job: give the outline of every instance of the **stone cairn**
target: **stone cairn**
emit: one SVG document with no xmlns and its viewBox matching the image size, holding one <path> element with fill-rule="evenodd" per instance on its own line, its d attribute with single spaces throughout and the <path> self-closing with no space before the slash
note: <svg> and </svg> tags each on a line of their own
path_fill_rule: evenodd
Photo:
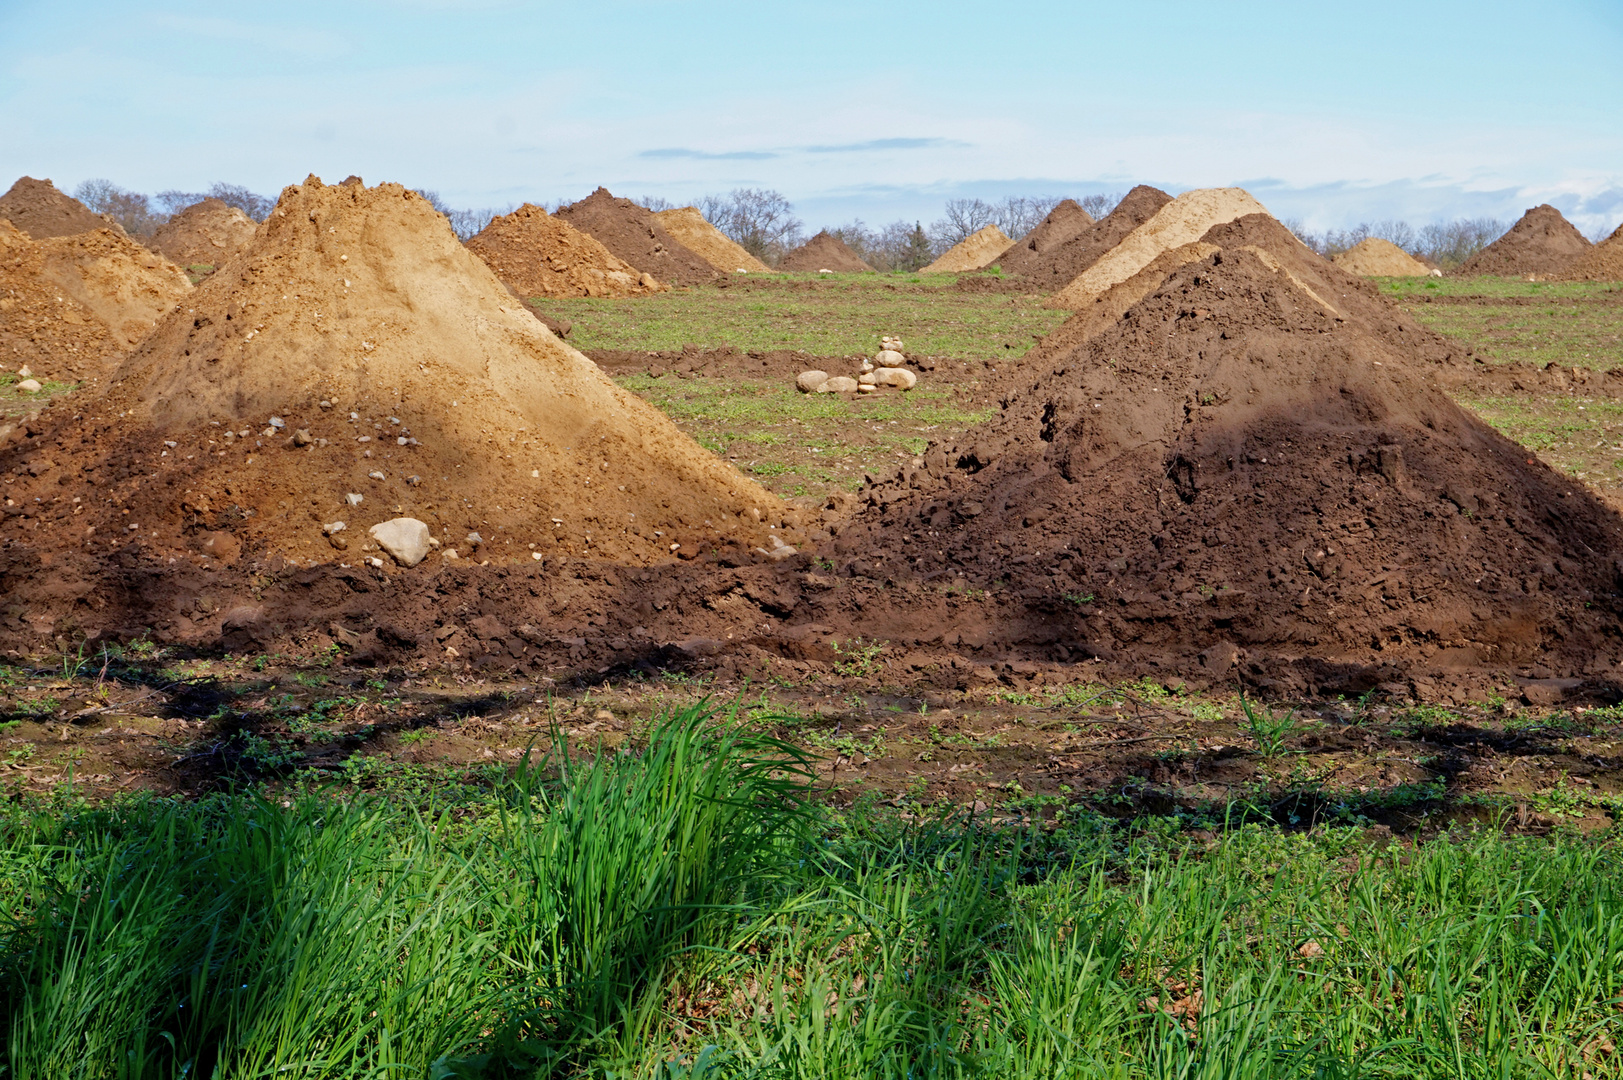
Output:
<svg viewBox="0 0 1623 1080">
<path fill-rule="evenodd" d="M 873 358 L 863 360 L 858 376 L 833 375 L 820 369 L 802 372 L 796 379 L 796 386 L 801 392 L 836 393 L 848 392 L 863 393 L 875 393 L 888 386 L 903 391 L 914 389 L 918 381 L 916 373 L 909 369 L 901 340 L 887 335 L 882 338 L 880 349 Z"/>
</svg>

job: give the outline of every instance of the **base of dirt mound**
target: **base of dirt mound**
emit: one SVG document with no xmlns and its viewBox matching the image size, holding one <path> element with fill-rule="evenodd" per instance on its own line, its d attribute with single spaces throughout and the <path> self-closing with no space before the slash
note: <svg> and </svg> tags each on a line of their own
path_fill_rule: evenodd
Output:
<svg viewBox="0 0 1623 1080">
<path fill-rule="evenodd" d="M 652 212 L 628 199 L 615 197 L 602 186 L 584 200 L 560 208 L 555 216 L 575 228 L 592 236 L 617 257 L 640 272 L 652 275 L 657 281 L 677 285 L 694 285 L 712 282 L 719 274 L 705 259 L 682 244 L 663 227 Z"/>
<path fill-rule="evenodd" d="M 1623 224 L 1610 237 L 1577 258 L 1555 277 L 1561 280 L 1623 281 Z"/>
<path fill-rule="evenodd" d="M 1034 253 L 1017 264 L 1018 270 L 1004 264 L 1005 272 L 1016 272 L 1028 277 L 1037 289 L 1058 290 L 1074 279 L 1172 200 L 1171 195 L 1144 184 L 1133 188 L 1109 214 L 1045 251 Z"/>
<path fill-rule="evenodd" d="M 1528 210 L 1508 232 L 1461 265 L 1454 273 L 1458 276 L 1519 276 L 1543 279 L 1560 273 L 1591 249 L 1589 241 L 1553 206 L 1542 204 Z"/>
<path fill-rule="evenodd" d="M 806 243 L 786 254 L 779 264 L 779 270 L 793 272 L 874 272 L 874 268 L 861 259 L 844 241 L 824 231 L 820 231 Z"/>
<path fill-rule="evenodd" d="M 955 245 L 920 271 L 926 273 L 946 272 L 959 273 L 980 270 L 990 265 L 1010 246 L 1009 238 L 995 225 L 987 225 Z"/>
<path fill-rule="evenodd" d="M 59 191 L 49 179 L 39 180 L 25 176 L 17 180 L 4 196 L 0 196 L 0 219 L 7 219 L 19 230 L 35 240 L 68 235 L 109 226 L 110 220 L 91 211 L 77 200 Z"/>
<path fill-rule="evenodd" d="M 596 239 L 529 203 L 512 213 L 492 219 L 483 230 L 467 242 L 468 248 L 481 258 L 518 297 L 624 297 L 656 294 L 669 288 L 614 255 Z"/>
<path fill-rule="evenodd" d="M 178 212 L 159 228 L 145 244 L 176 264 L 193 272 L 207 274 L 216 270 L 250 243 L 255 233 L 256 223 L 242 210 L 211 197 Z"/>
<path fill-rule="evenodd" d="M 994 261 L 1007 274 L 1026 274 L 1036 267 L 1044 255 L 1077 236 L 1094 223 L 1094 219 L 1074 199 L 1065 199 L 1054 207 L 1040 224 L 1011 245 Z"/>
<path fill-rule="evenodd" d="M 654 216 L 664 228 L 682 244 L 703 258 L 717 271 L 724 274 L 734 274 L 740 271 L 748 273 L 771 273 L 771 269 L 705 219 L 696 207 L 683 207 L 658 212 Z"/>
<path fill-rule="evenodd" d="M 1352 274 L 1369 277 L 1412 277 L 1429 276 L 1432 270 L 1391 242 L 1371 236 L 1351 248 L 1332 257 L 1333 264 Z"/>
</svg>

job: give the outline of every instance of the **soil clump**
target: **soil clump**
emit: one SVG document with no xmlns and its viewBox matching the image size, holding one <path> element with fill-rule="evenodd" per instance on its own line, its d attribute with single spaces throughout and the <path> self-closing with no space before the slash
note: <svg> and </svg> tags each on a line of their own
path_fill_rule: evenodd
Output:
<svg viewBox="0 0 1623 1080">
<path fill-rule="evenodd" d="M 1166 193 L 1145 184 L 1134 187 L 1110 213 L 1060 243 L 1021 261 L 1021 269 L 1014 271 L 1005 263 L 1005 272 L 1018 272 L 1031 279 L 1034 288 L 1058 290 L 1062 288 L 1124 240 L 1130 233 L 1149 220 L 1173 198 Z"/>
<path fill-rule="evenodd" d="M 587 198 L 559 209 L 554 216 L 594 238 L 619 259 L 660 282 L 678 285 L 695 285 L 711 282 L 718 276 L 716 269 L 700 255 L 689 249 L 668 232 L 651 211 L 625 198 L 616 198 L 605 188 L 599 187 Z"/>
<path fill-rule="evenodd" d="M 9 220 L 16 228 L 35 240 L 68 235 L 109 226 L 110 220 L 90 210 L 77 200 L 59 191 L 49 179 L 39 180 L 24 175 L 0 199 L 0 218 Z"/>
<path fill-rule="evenodd" d="M 773 270 L 726 235 L 704 218 L 698 209 L 692 206 L 658 211 L 654 216 L 667 231 L 685 246 L 703 258 L 715 269 L 724 274 L 733 274 L 741 270 L 751 273 L 769 273 Z"/>
<path fill-rule="evenodd" d="M 1367 277 L 1407 277 L 1430 276 L 1431 269 L 1391 242 L 1370 236 L 1351 248 L 1332 257 L 1331 261 L 1349 273 Z"/>
<path fill-rule="evenodd" d="M 1010 246 L 1010 239 L 994 224 L 989 224 L 958 243 L 920 271 L 926 273 L 944 272 L 961 273 L 983 269 L 995 261 Z"/>
<path fill-rule="evenodd" d="M 615 256 L 595 238 L 529 203 L 509 214 L 495 218 L 466 243 L 518 297 L 623 297 L 649 295 L 668 290 L 666 286 Z"/>
<path fill-rule="evenodd" d="M 209 197 L 180 211 L 157 229 L 145 245 L 188 271 L 195 267 L 202 273 L 210 273 L 222 266 L 252 241 L 257 225 L 245 212 L 214 197 Z"/>
<path fill-rule="evenodd" d="M 1459 276 L 1517 276 L 1543 279 L 1557 275 L 1590 250 L 1593 245 L 1552 205 L 1542 204 L 1528 210 L 1508 232 L 1463 263 L 1454 273 Z"/>
<path fill-rule="evenodd" d="M 1623 225 L 1620 225 L 1606 240 L 1596 245 L 1573 261 L 1555 277 L 1562 280 L 1623 281 Z"/>
<path fill-rule="evenodd" d="M 814 236 L 804 244 L 785 255 L 778 265 L 778 270 L 793 272 L 816 272 L 824 270 L 836 272 L 874 272 L 874 268 L 861 259 L 845 242 L 824 230 Z"/>
<path fill-rule="evenodd" d="M 1094 223 L 1093 217 L 1074 200 L 1068 198 L 1057 204 L 1041 222 L 1029 232 L 1009 246 L 995 261 L 1006 274 L 1025 274 L 1030 272 L 1047 253 L 1074 238 Z"/>
</svg>

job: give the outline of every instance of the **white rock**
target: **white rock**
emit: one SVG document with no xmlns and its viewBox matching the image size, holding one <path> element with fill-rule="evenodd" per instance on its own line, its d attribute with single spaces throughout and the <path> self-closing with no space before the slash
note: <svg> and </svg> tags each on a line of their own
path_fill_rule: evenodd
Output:
<svg viewBox="0 0 1623 1080">
<path fill-rule="evenodd" d="M 443 553 L 443 559 L 453 560 L 458 559 L 459 555 L 457 549 L 453 548 L 448 548 Z"/>
<path fill-rule="evenodd" d="M 874 361 L 868 359 L 864 359 L 861 366 L 860 370 L 864 373 L 873 371 L 875 367 Z"/>
<path fill-rule="evenodd" d="M 823 268 L 818 270 L 818 273 L 825 274 L 832 273 L 830 269 Z"/>
<path fill-rule="evenodd" d="M 351 506 L 357 506 L 361 504 L 363 500 L 363 496 L 358 493 L 348 493 L 345 497 L 347 503 Z"/>
<path fill-rule="evenodd" d="M 37 381 L 31 378 L 23 380 L 16 384 L 16 388 L 19 392 L 36 393 L 42 390 L 42 385 Z"/>
<path fill-rule="evenodd" d="M 538 552 L 531 552 L 532 558 L 534 560 L 541 560 L 543 557 L 542 553 Z"/>
<path fill-rule="evenodd" d="M 481 545 L 484 541 L 480 533 L 476 531 L 471 531 L 465 538 L 466 542 L 475 547 Z"/>
<path fill-rule="evenodd" d="M 860 386 L 871 386 L 876 384 L 877 380 L 876 373 L 869 371 L 860 375 L 857 380 Z"/>
<path fill-rule="evenodd" d="M 383 472 L 374 470 L 367 475 L 374 480 L 383 480 L 387 478 Z"/>
<path fill-rule="evenodd" d="M 817 389 L 830 378 L 829 373 L 819 370 L 807 370 L 796 377 L 796 388 L 803 393 L 808 393 Z"/>
<path fill-rule="evenodd" d="M 426 523 L 414 518 L 400 517 L 374 525 L 369 531 L 369 535 L 402 566 L 411 567 L 421 562 L 430 550 L 430 530 Z"/>
<path fill-rule="evenodd" d="M 439 540 L 431 536 L 428 541 L 429 546 L 434 549 L 439 549 L 441 545 Z"/>
<path fill-rule="evenodd" d="M 816 392 L 822 393 L 851 392 L 855 391 L 858 386 L 857 381 L 847 376 L 833 376 L 816 388 Z"/>
<path fill-rule="evenodd" d="M 880 351 L 875 358 L 876 365 L 890 368 L 901 367 L 906 364 L 905 356 L 899 351 L 887 349 Z"/>
<path fill-rule="evenodd" d="M 322 525 L 323 533 L 330 536 L 342 531 L 347 527 L 345 522 L 340 520 Z"/>
<path fill-rule="evenodd" d="M 24 379 L 30 378 L 33 374 L 30 366 L 25 364 L 18 371 L 19 378 Z"/>
<path fill-rule="evenodd" d="M 860 384 L 857 390 L 861 393 L 873 393 L 878 391 L 878 386 L 870 383 L 868 384 Z"/>
<path fill-rule="evenodd" d="M 271 416 L 268 422 L 268 426 L 279 431 L 285 427 L 285 422 L 281 417 L 275 416 Z"/>
<path fill-rule="evenodd" d="M 384 564 L 382 560 L 376 557 L 367 557 L 365 561 L 371 566 L 379 569 L 383 568 Z"/>
<path fill-rule="evenodd" d="M 917 383 L 917 375 L 911 370 L 904 368 L 883 368 L 875 373 L 875 379 L 878 385 L 894 386 L 904 391 L 912 389 Z"/>
</svg>

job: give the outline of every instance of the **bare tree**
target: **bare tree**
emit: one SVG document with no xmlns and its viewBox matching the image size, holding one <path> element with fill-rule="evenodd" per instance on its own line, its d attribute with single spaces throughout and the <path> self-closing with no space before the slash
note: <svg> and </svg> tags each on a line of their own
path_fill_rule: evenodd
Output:
<svg viewBox="0 0 1623 1080">
<path fill-rule="evenodd" d="M 676 205 L 666 198 L 655 196 L 642 199 L 640 204 L 650 211 L 656 213 L 676 208 Z"/>
<path fill-rule="evenodd" d="M 142 237 L 151 235 L 168 215 L 154 212 L 149 196 L 124 189 L 106 179 L 91 179 L 83 182 L 75 189 L 74 196 L 93 212 L 104 214 L 116 221 L 129 235 Z"/>
<path fill-rule="evenodd" d="M 1114 210 L 1124 197 L 1124 193 L 1097 193 L 1086 196 L 1078 201 L 1080 207 L 1096 220 L 1104 217 Z"/>
<path fill-rule="evenodd" d="M 1062 201 L 1063 196 L 1044 195 L 1040 196 L 1009 196 L 995 206 L 994 223 L 1012 240 L 1024 236 L 1043 221 L 1058 203 Z"/>
<path fill-rule="evenodd" d="M 264 221 L 275 207 L 276 199 L 257 194 L 242 186 L 220 182 L 215 182 L 206 194 L 241 210 L 256 222 Z"/>
<path fill-rule="evenodd" d="M 786 197 L 774 190 L 739 188 L 724 196 L 708 195 L 698 200 L 697 207 L 706 220 L 758 258 L 773 265 L 781 256 L 800 242 L 803 223 L 793 216 L 793 207 Z"/>
<path fill-rule="evenodd" d="M 949 199 L 944 208 L 944 216 L 932 224 L 928 232 L 934 249 L 940 254 L 997 219 L 997 208 L 981 199 Z"/>
<path fill-rule="evenodd" d="M 186 192 L 170 189 L 158 193 L 153 198 L 160 212 L 167 218 L 179 213 L 183 210 L 204 200 L 208 196 L 201 192 Z"/>
</svg>

